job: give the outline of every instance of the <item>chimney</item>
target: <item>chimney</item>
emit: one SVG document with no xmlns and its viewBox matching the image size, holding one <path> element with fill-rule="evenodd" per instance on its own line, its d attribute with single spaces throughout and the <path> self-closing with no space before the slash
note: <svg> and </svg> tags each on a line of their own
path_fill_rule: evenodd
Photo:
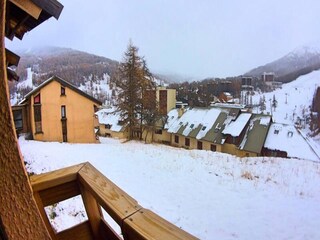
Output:
<svg viewBox="0 0 320 240">
<path fill-rule="evenodd" d="M 184 106 L 180 106 L 182 107 L 178 109 L 178 116 L 179 118 L 185 113 L 186 109 L 185 110 Z"/>
</svg>

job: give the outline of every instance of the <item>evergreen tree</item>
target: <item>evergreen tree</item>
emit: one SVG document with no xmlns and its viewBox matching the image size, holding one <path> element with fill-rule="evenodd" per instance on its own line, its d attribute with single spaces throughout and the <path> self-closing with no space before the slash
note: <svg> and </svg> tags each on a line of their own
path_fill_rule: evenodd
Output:
<svg viewBox="0 0 320 240">
<path fill-rule="evenodd" d="M 260 99 L 259 104 L 261 113 L 265 113 L 264 112 L 266 109 L 266 102 L 264 94 L 261 98 L 260 96 Z"/>
<path fill-rule="evenodd" d="M 157 99 L 148 99 L 148 104 L 144 98 L 146 94 L 146 92 L 155 89 L 155 86 L 152 75 L 148 69 L 145 60 L 138 55 L 138 48 L 130 42 L 124 56 L 124 61 L 121 63 L 117 73 L 114 77 L 114 81 L 116 85 L 117 93 L 117 107 L 123 122 L 128 123 L 129 135 L 129 141 L 135 137 L 142 138 L 142 127 L 147 110 L 151 110 L 147 105 L 154 103 Z"/>
<path fill-rule="evenodd" d="M 278 104 L 278 102 L 275 97 L 275 95 L 273 95 L 272 106 L 272 107 L 274 110 L 275 111 Z"/>
</svg>

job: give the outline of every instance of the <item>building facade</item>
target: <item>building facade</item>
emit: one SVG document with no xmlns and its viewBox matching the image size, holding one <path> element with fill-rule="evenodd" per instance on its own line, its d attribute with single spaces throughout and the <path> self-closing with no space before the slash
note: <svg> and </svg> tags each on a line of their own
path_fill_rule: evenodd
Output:
<svg viewBox="0 0 320 240">
<path fill-rule="evenodd" d="M 16 130 L 22 133 L 29 133 L 32 139 L 42 141 L 52 141 L 78 143 L 96 143 L 98 140 L 96 133 L 98 129 L 98 120 L 95 113 L 101 105 L 101 102 L 83 92 L 61 78 L 56 77 L 52 77 L 40 85 L 35 89 L 26 95 L 24 100 L 16 106 L 12 106 Z"/>
</svg>

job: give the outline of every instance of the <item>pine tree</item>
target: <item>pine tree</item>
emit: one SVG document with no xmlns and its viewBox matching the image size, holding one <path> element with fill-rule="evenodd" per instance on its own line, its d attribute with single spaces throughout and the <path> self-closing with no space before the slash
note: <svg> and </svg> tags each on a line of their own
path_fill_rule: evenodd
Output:
<svg viewBox="0 0 320 240">
<path fill-rule="evenodd" d="M 128 138 L 130 140 L 136 137 L 142 138 L 142 130 L 146 111 L 149 109 L 147 103 L 150 104 L 156 101 L 156 99 L 148 99 L 148 103 L 143 99 L 147 91 L 150 91 L 155 88 L 152 75 L 148 69 L 145 60 L 138 55 L 138 48 L 130 42 L 124 56 L 124 61 L 120 65 L 118 72 L 114 77 L 117 91 L 117 108 L 123 121 L 128 124 L 129 134 Z"/>
<path fill-rule="evenodd" d="M 272 107 L 274 110 L 275 111 L 277 107 L 278 103 L 278 102 L 275 97 L 275 95 L 273 95 L 272 106 Z"/>
<path fill-rule="evenodd" d="M 260 96 L 260 99 L 259 104 L 261 113 L 265 113 L 264 112 L 266 109 L 266 102 L 264 94 L 261 98 Z"/>
</svg>

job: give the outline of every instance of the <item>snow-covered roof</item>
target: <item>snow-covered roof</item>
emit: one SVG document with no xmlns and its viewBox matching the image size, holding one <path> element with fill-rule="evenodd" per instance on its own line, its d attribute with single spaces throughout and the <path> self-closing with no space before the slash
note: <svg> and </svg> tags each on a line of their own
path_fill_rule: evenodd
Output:
<svg viewBox="0 0 320 240">
<path fill-rule="evenodd" d="M 244 137 L 242 141 L 239 146 L 239 149 L 251 152 L 257 153 L 261 153 L 261 151 L 268 133 L 270 122 L 271 124 L 271 116 L 265 115 L 254 115 L 251 119 L 248 127 Z"/>
<path fill-rule="evenodd" d="M 250 119 L 252 115 L 251 113 L 241 113 L 238 118 L 233 121 L 230 122 L 225 128 L 222 132 L 224 134 L 229 134 L 234 137 L 238 137 L 241 133 L 247 124 Z"/>
<path fill-rule="evenodd" d="M 186 111 L 180 118 L 176 118 L 176 120 L 169 126 L 168 131 L 170 133 L 176 133 L 180 134 L 184 136 L 188 136 L 191 134 L 198 139 L 203 138 L 206 134 L 212 127 L 219 115 L 222 109 L 212 108 L 205 108 L 207 109 L 199 108 L 194 108 Z"/>
<path fill-rule="evenodd" d="M 100 124 L 110 125 L 110 130 L 115 132 L 119 132 L 124 130 L 124 126 L 123 125 L 119 125 L 119 120 L 121 120 L 120 113 L 115 111 L 115 109 L 113 108 L 111 108 L 107 109 L 102 109 L 95 113 L 98 117 L 99 123 Z"/>
<path fill-rule="evenodd" d="M 264 146 L 266 148 L 273 150 L 283 151 L 287 152 L 288 157 L 293 157 L 305 159 L 316 160 L 317 162 L 318 158 L 315 153 L 304 138 L 296 128 L 292 125 L 283 124 L 279 123 L 272 123 L 269 130 Z"/>
<path fill-rule="evenodd" d="M 169 127 L 178 119 L 179 113 L 179 109 L 173 109 L 169 111 L 167 115 L 167 120 L 164 126 L 164 130 L 165 129 L 171 128 Z M 185 111 L 187 111 L 186 109 Z"/>
</svg>

